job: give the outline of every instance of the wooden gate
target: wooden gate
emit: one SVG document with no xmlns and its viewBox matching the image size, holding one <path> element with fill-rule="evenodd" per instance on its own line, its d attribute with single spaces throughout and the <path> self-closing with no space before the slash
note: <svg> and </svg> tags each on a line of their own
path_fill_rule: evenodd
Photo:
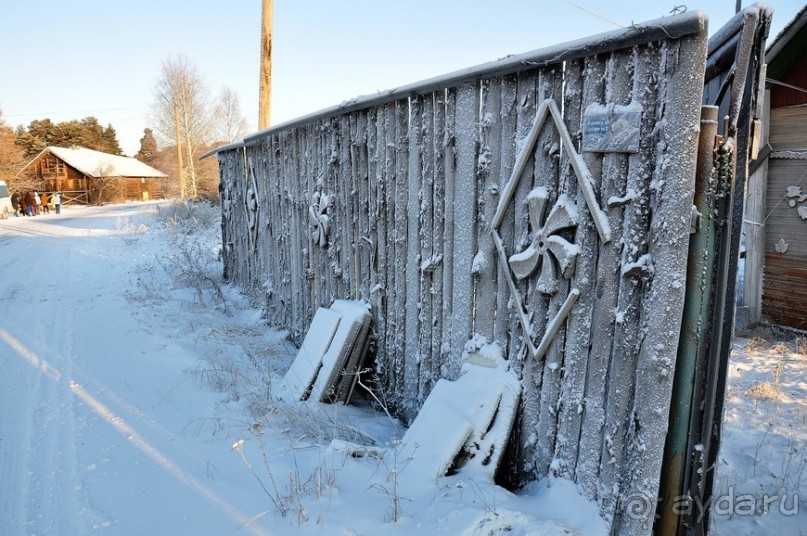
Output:
<svg viewBox="0 0 807 536">
<path fill-rule="evenodd" d="M 456 379 L 463 351 L 494 341 L 521 378 L 523 399 L 507 469 L 497 478 L 513 486 L 550 475 L 573 479 L 612 523 L 616 534 L 648 534 L 653 528 L 687 280 L 687 251 L 690 235 L 707 45 L 706 18 L 700 11 L 635 25 L 631 28 L 509 58 L 352 102 L 267 130 L 215 151 L 221 168 L 222 232 L 225 273 L 264 306 L 267 318 L 299 343 L 317 307 L 341 298 L 363 299 L 372 305 L 376 350 L 375 371 L 391 409 L 410 423 L 439 378 Z"/>
</svg>

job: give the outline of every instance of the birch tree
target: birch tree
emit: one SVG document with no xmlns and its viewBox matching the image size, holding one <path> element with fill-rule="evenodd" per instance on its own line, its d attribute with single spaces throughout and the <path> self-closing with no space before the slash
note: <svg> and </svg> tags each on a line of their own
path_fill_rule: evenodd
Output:
<svg viewBox="0 0 807 536">
<path fill-rule="evenodd" d="M 229 87 L 225 86 L 220 93 L 217 99 L 214 124 L 214 138 L 212 141 L 229 143 L 243 138 L 248 132 L 248 127 L 246 118 L 241 110 L 240 99 L 238 94 Z"/>
<path fill-rule="evenodd" d="M 189 59 L 183 56 L 171 56 L 162 63 L 161 76 L 155 87 L 155 96 L 152 109 L 155 129 L 159 137 L 168 144 L 175 144 L 177 151 L 180 197 L 198 197 L 198 180 L 196 156 L 198 149 L 206 143 L 210 134 L 214 109 L 211 103 L 208 86 L 196 67 Z"/>
</svg>

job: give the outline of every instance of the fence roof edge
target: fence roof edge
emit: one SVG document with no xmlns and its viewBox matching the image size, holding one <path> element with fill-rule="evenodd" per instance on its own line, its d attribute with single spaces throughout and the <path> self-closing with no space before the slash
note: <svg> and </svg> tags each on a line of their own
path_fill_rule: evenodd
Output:
<svg viewBox="0 0 807 536">
<path fill-rule="evenodd" d="M 252 134 L 239 141 L 218 147 L 202 155 L 200 159 L 219 153 L 249 146 L 270 135 L 327 117 L 339 115 L 439 89 L 447 88 L 486 78 L 509 75 L 530 68 L 538 68 L 560 63 L 568 60 L 605 53 L 629 46 L 639 45 L 661 39 L 675 39 L 706 31 L 708 19 L 703 11 L 696 10 L 686 13 L 634 24 L 627 28 L 603 33 L 507 57 L 411 84 L 351 99 L 342 103 L 277 125 Z"/>
</svg>

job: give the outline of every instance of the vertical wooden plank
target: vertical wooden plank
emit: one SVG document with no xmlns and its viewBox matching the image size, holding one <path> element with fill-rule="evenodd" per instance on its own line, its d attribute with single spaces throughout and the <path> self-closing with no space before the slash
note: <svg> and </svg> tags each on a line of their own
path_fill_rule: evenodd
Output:
<svg viewBox="0 0 807 536">
<path fill-rule="evenodd" d="M 354 113 L 345 118 L 345 125 L 344 129 L 348 132 L 349 142 L 342 152 L 347 159 L 347 177 L 342 189 L 342 195 L 345 199 L 345 204 L 350 207 L 351 218 L 346 220 L 346 224 L 350 228 L 344 230 L 344 237 L 341 243 L 342 257 L 341 265 L 343 270 L 342 278 L 346 286 L 346 295 L 341 297 L 358 299 L 362 298 L 361 291 L 359 251 L 359 233 L 357 218 L 363 217 L 361 203 L 353 193 L 359 190 L 358 182 L 367 180 L 362 175 L 361 163 L 362 155 L 365 149 L 367 123 L 365 113 Z M 367 173 L 365 161 L 364 173 Z"/>
<path fill-rule="evenodd" d="M 286 310 L 288 302 L 286 296 L 289 286 L 283 281 L 289 265 L 289 248 L 285 246 L 287 238 L 287 222 L 283 219 L 281 211 L 282 201 L 281 184 L 283 180 L 284 169 L 283 164 L 283 144 L 284 134 L 280 133 L 275 138 L 273 143 L 272 158 L 274 165 L 274 175 L 272 187 L 272 206 L 273 222 L 276 238 L 278 257 L 273 265 L 275 269 L 272 283 L 275 307 L 270 318 L 278 318 L 281 310 Z"/>
<path fill-rule="evenodd" d="M 302 271 L 294 271 L 292 276 L 297 278 L 303 293 L 298 307 L 296 329 L 298 337 L 302 337 L 302 328 L 305 324 L 308 316 L 308 311 L 316 308 L 318 292 L 318 278 L 315 259 L 316 252 L 311 238 L 310 225 L 308 219 L 302 219 L 299 215 L 299 206 L 303 204 L 307 208 L 310 204 L 310 190 L 308 184 L 313 173 L 313 167 L 312 158 L 310 152 L 311 126 L 299 128 L 297 142 L 299 146 L 295 153 L 298 167 L 297 172 L 290 177 L 289 188 L 289 202 L 290 216 L 294 225 L 294 239 L 304 246 L 304 253 L 299 260 L 300 264 L 295 268 Z"/>
<path fill-rule="evenodd" d="M 355 296 L 356 288 L 353 273 L 356 268 L 354 250 L 356 242 L 356 227 L 355 220 L 358 216 L 356 203 L 351 192 L 356 190 L 357 173 L 357 118 L 355 113 L 340 117 L 339 124 L 341 142 L 339 147 L 340 173 L 337 183 L 338 191 L 339 208 L 334 211 L 334 222 L 339 231 L 337 269 L 338 273 L 337 277 L 338 281 L 336 299 L 348 299 Z"/>
<path fill-rule="evenodd" d="M 329 119 L 325 124 L 325 130 L 321 134 L 321 155 L 323 179 L 327 187 L 327 191 L 333 201 L 337 200 L 341 190 L 345 188 L 348 182 L 340 180 L 338 151 L 341 142 L 339 125 L 340 117 Z M 327 246 L 325 250 L 326 256 L 323 269 L 327 275 L 326 280 L 326 290 L 323 305 L 330 306 L 339 294 L 338 259 L 339 244 L 343 230 L 348 231 L 340 226 L 330 226 Z M 351 209 L 347 206 L 337 207 L 349 217 Z"/>
<path fill-rule="evenodd" d="M 573 243 L 579 247 L 581 252 L 577 257 L 575 274 L 569 286 L 580 291 L 580 296 L 569 316 L 567 324 L 558 410 L 557 435 L 554 452 L 554 473 L 565 478 L 572 478 L 575 472 L 580 434 L 580 423 L 585 385 L 586 360 L 588 352 L 590 313 L 594 298 L 594 289 L 596 259 L 592 253 L 597 231 L 582 221 L 574 232 Z M 574 60 L 567 63 L 564 72 L 564 121 L 574 141 L 575 149 L 579 151 L 582 115 L 581 107 L 584 61 Z M 562 151 L 560 164 L 561 176 L 561 190 L 577 202 L 578 212 L 586 211 L 582 193 L 578 199 L 577 177 L 572 171 L 569 160 L 570 155 Z"/>
<path fill-rule="evenodd" d="M 606 426 L 608 397 L 612 389 L 630 388 L 624 385 L 613 385 L 608 373 L 613 364 L 613 345 L 616 323 L 617 302 L 619 294 L 620 274 L 622 265 L 619 245 L 623 243 L 624 224 L 621 210 L 607 210 L 613 238 L 612 242 L 601 246 L 598 269 L 598 281 L 602 280 L 597 289 L 598 300 L 594 325 L 593 348 L 607 356 L 605 381 L 597 386 L 596 407 L 603 412 L 602 430 L 603 434 L 600 453 L 598 492 L 602 512 L 611 512 L 614 503 L 615 491 L 607 475 L 614 447 L 613 430 Z M 605 77 L 605 105 L 624 105 L 630 102 L 633 70 L 633 59 L 631 50 L 622 50 L 612 54 L 607 62 Z M 625 196 L 628 166 L 628 154 L 608 152 L 603 157 L 600 190 L 600 206 L 605 207 L 608 199 Z M 600 388 L 604 390 L 603 398 L 599 399 Z"/>
<path fill-rule="evenodd" d="M 445 193 L 447 176 L 446 167 L 446 149 L 447 133 L 446 122 L 447 96 L 445 90 L 435 92 L 434 129 L 433 143 L 434 149 L 434 185 L 432 195 L 433 215 L 434 221 L 432 262 L 430 267 L 432 290 L 431 350 L 430 355 L 431 373 L 434 383 L 441 377 L 442 356 L 443 352 L 444 314 L 445 313 L 443 299 L 444 288 L 445 244 L 445 223 L 447 216 L 445 210 Z"/>
<path fill-rule="evenodd" d="M 481 94 L 480 143 L 477 174 L 477 210 L 479 221 L 477 242 L 478 248 L 472 268 L 475 280 L 474 291 L 474 332 L 483 336 L 489 341 L 494 342 L 498 285 L 497 275 L 499 260 L 491 233 L 491 223 L 497 208 L 499 188 L 498 184 L 501 167 L 501 142 L 502 120 L 500 113 L 502 88 L 500 78 L 483 80 Z M 502 291 L 509 292 L 504 285 Z"/>
<path fill-rule="evenodd" d="M 378 284 L 378 276 L 376 258 L 377 253 L 376 228 L 378 220 L 377 209 L 377 198 L 375 184 L 370 181 L 368 142 L 368 112 L 360 114 L 359 121 L 358 143 L 359 151 L 359 174 L 363 203 L 362 207 L 363 213 L 359 215 L 364 221 L 365 234 L 362 238 L 362 246 L 365 251 L 365 274 L 360 283 L 360 289 L 355 296 L 370 303 L 372 289 Z"/>
<path fill-rule="evenodd" d="M 501 102 L 498 116 L 501 118 L 501 122 L 498 160 L 499 170 L 498 181 L 495 186 L 497 205 L 500 193 L 507 183 L 515 163 L 516 153 L 516 140 L 517 94 L 518 84 L 516 76 L 512 75 L 501 79 Z M 496 314 L 494 338 L 503 348 L 505 355 L 508 359 L 515 359 L 517 355 L 513 350 L 514 346 L 514 330 L 517 322 L 511 308 L 512 297 L 506 283 L 503 283 L 496 296 Z M 498 232 L 504 244 L 512 245 L 514 241 L 514 233 L 515 209 L 512 202 L 508 207 Z M 498 263 L 497 255 L 497 280 L 501 282 L 507 281 L 505 273 L 511 268 L 505 263 Z"/>
<path fill-rule="evenodd" d="M 406 291 L 407 277 L 407 265 L 414 260 L 407 259 L 408 178 L 410 153 L 409 146 L 409 125 L 410 105 L 408 100 L 398 101 L 396 108 L 396 142 L 395 195 L 394 199 L 395 205 L 394 247 L 396 263 L 394 268 L 396 285 L 394 308 L 395 325 L 394 332 L 395 361 L 399 380 L 396 386 L 397 395 L 401 399 L 404 412 L 413 419 L 418 408 L 416 400 L 405 397 L 406 373 L 406 337 L 407 295 Z"/>
<path fill-rule="evenodd" d="M 657 165 L 653 179 L 654 190 L 648 250 L 656 269 L 642 296 L 642 310 L 653 312 L 642 321 L 641 333 L 644 337 L 637 361 L 635 394 L 626 444 L 625 477 L 620 496 L 621 502 L 638 495 L 655 499 L 658 495 L 659 479 L 668 424 L 672 386 L 686 285 L 682 283 L 686 268 L 689 233 L 689 216 L 693 200 L 703 75 L 707 49 L 706 30 L 663 45 L 660 71 L 666 75 L 659 82 L 659 98 L 666 120 L 658 123 L 660 143 L 656 153 L 664 156 L 663 165 Z M 613 529 L 620 534 L 646 534 L 651 531 L 654 519 L 652 513 L 645 517 L 627 515 L 618 507 Z M 675 315 L 665 314 L 666 311 L 676 311 Z"/>
<path fill-rule="evenodd" d="M 449 365 L 449 373 L 453 379 L 460 373 L 461 357 L 465 343 L 472 337 L 473 296 L 472 265 L 476 250 L 477 223 L 476 164 L 478 134 L 479 82 L 465 84 L 459 88 L 457 94 L 454 126 L 456 139 L 456 166 L 454 196 L 454 246 L 452 267 L 453 277 L 452 287 L 451 358 Z"/>
<path fill-rule="evenodd" d="M 366 114 L 360 114 L 357 121 L 357 136 L 358 140 L 355 151 L 357 160 L 357 182 L 350 195 L 355 199 L 355 206 L 356 212 L 353 225 L 359 228 L 357 242 L 353 245 L 358 251 L 356 258 L 359 263 L 358 272 L 361 274 L 357 296 L 365 300 L 369 299 L 370 284 L 373 278 L 371 265 L 372 245 L 370 226 L 370 191 L 367 179 L 368 171 L 368 164 L 366 156 Z"/>
<path fill-rule="evenodd" d="M 367 163 L 367 174 L 365 178 L 368 190 L 368 225 L 370 233 L 371 247 L 371 280 L 369 281 L 366 299 L 373 307 L 373 313 L 376 320 L 375 329 L 378 330 L 378 313 L 380 313 L 380 306 L 377 302 L 377 297 L 383 293 L 383 273 L 380 269 L 381 265 L 382 248 L 378 238 L 380 233 L 383 194 L 378 178 L 378 163 L 376 154 L 377 140 L 377 107 L 367 111 L 364 118 L 363 158 Z M 357 274 L 357 287 L 359 283 Z"/>
<path fill-rule="evenodd" d="M 288 132 L 287 147 L 289 151 L 282 196 L 283 210 L 288 231 L 287 236 L 288 246 L 291 252 L 289 270 L 287 276 L 287 284 L 290 288 L 289 297 L 289 304 L 292 328 L 290 332 L 294 341 L 300 334 L 296 331 L 303 304 L 308 297 L 309 289 L 303 284 L 306 273 L 305 259 L 308 245 L 307 241 L 299 242 L 301 247 L 297 248 L 290 247 L 296 239 L 303 240 L 299 233 L 296 218 L 294 218 L 292 191 L 292 182 L 295 177 L 300 177 L 301 169 L 301 159 L 299 151 L 301 144 L 301 134 L 298 128 Z M 295 272 L 301 268 L 303 272 Z M 299 339 L 300 344 L 303 339 Z"/>
<path fill-rule="evenodd" d="M 601 245 L 597 271 L 597 300 L 595 304 L 592 325 L 592 353 L 600 369 L 596 376 L 590 376 L 587 393 L 586 410 L 598 416 L 595 429 L 589 428 L 587 433 L 599 436 L 598 452 L 590 452 L 595 459 L 599 457 L 597 492 L 601 508 L 608 512 L 609 504 L 613 504 L 614 490 L 605 485 L 604 473 L 610 460 L 603 460 L 603 453 L 612 453 L 612 440 L 611 431 L 605 427 L 605 408 L 610 389 L 608 371 L 611 364 L 616 311 L 621 263 L 619 245 L 621 241 L 623 225 L 621 210 L 606 211 L 614 239 L 609 244 Z M 605 65 L 605 100 L 594 104 L 624 104 L 630 97 L 632 57 L 629 52 L 620 51 L 610 55 Z M 627 155 L 620 153 L 605 153 L 602 158 L 602 172 L 600 180 L 600 206 L 605 208 L 608 198 L 623 196 L 625 189 L 625 182 L 627 178 Z"/>
<path fill-rule="evenodd" d="M 586 497 L 595 500 L 598 490 L 597 481 L 599 474 L 599 456 L 603 439 L 604 410 L 603 401 L 609 351 L 606 340 L 601 336 L 595 339 L 596 321 L 604 315 L 604 319 L 610 319 L 611 311 L 598 306 L 599 302 L 598 296 L 602 284 L 600 278 L 605 276 L 598 270 L 597 261 L 600 251 L 600 240 L 593 228 L 593 220 L 582 195 L 582 187 L 576 203 L 581 209 L 581 221 L 577 238 L 581 251 L 578 268 L 582 272 L 576 279 L 576 284 L 585 283 L 581 279 L 591 272 L 590 291 L 591 301 L 587 300 L 588 295 L 582 295 L 583 301 L 574 309 L 581 311 L 588 309 L 587 318 L 579 319 L 574 310 L 571 319 L 575 327 L 582 323 L 588 323 L 589 339 L 587 343 L 586 374 L 586 384 L 582 407 L 578 456 L 575 471 L 575 479 Z M 584 72 L 581 107 L 584 111 L 589 103 L 601 104 L 605 99 L 604 77 L 607 57 L 592 57 L 586 59 Z M 602 174 L 602 156 L 597 153 L 583 152 L 582 157 L 592 176 L 595 190 L 599 188 Z M 588 232 L 583 236 L 579 236 L 584 227 Z M 593 266 L 585 261 L 590 258 Z"/>
<path fill-rule="evenodd" d="M 284 246 L 284 223 L 280 211 L 280 187 L 283 177 L 283 171 L 281 157 L 283 135 L 279 134 L 273 138 L 270 159 L 273 171 L 269 186 L 270 190 L 270 215 L 276 254 L 275 262 L 271 264 L 273 268 L 270 284 L 271 300 L 271 306 L 267 312 L 270 325 L 273 325 L 273 319 L 278 317 L 279 312 L 284 306 L 283 302 L 284 290 L 288 285 L 281 284 L 287 264 L 287 250 Z"/>
<path fill-rule="evenodd" d="M 288 131 L 283 134 L 283 145 L 281 146 L 284 169 L 281 179 L 279 191 L 279 199 L 280 215 L 282 219 L 283 241 L 284 249 L 287 253 L 287 263 L 283 272 L 281 282 L 283 289 L 284 306 L 291 315 L 290 330 L 294 324 L 294 315 L 297 301 L 299 297 L 293 293 L 298 282 L 291 279 L 296 260 L 300 253 L 300 248 L 292 248 L 293 226 L 289 204 L 289 189 L 288 185 L 289 175 L 296 167 L 294 148 L 296 135 L 294 131 Z"/>
<path fill-rule="evenodd" d="M 261 248 L 265 255 L 264 270 L 261 279 L 264 297 L 263 304 L 265 314 L 271 316 L 276 304 L 274 299 L 275 273 L 279 259 L 281 254 L 276 239 L 276 224 L 277 220 L 274 213 L 274 188 L 276 173 L 276 165 L 273 148 L 276 138 L 272 136 L 265 140 L 263 149 L 265 170 L 263 187 L 264 193 L 264 221 L 262 226 L 264 234 Z"/>
<path fill-rule="evenodd" d="M 284 142 L 282 147 L 284 164 L 284 171 L 281 178 L 280 189 L 280 213 L 283 220 L 283 233 L 284 247 L 289 253 L 289 263 L 282 279 L 283 286 L 287 289 L 284 293 L 285 304 L 288 309 L 290 318 L 289 327 L 290 333 L 294 339 L 294 332 L 292 327 L 295 323 L 298 296 L 301 290 L 299 283 L 293 275 L 298 259 L 301 254 L 300 248 L 292 248 L 288 245 L 293 241 L 295 235 L 294 228 L 294 223 L 291 218 L 290 201 L 290 192 L 289 188 L 290 176 L 296 169 L 296 155 L 295 151 L 297 134 L 295 130 L 284 132 L 283 137 Z"/>
<path fill-rule="evenodd" d="M 434 184 L 435 96 L 432 92 L 423 97 L 422 105 L 421 124 L 422 139 L 418 148 L 420 155 L 419 216 L 419 236 L 420 248 L 417 274 L 420 284 L 420 292 L 418 304 L 418 324 L 420 365 L 417 397 L 420 406 L 432 388 L 435 381 L 430 363 L 433 361 L 432 352 L 432 336 L 433 320 L 432 295 L 434 291 L 433 270 L 429 269 L 433 262 L 434 223 L 433 219 L 434 209 Z"/>
<path fill-rule="evenodd" d="M 335 168 L 337 188 L 341 199 L 345 192 L 350 190 L 352 177 L 352 164 L 350 152 L 355 140 L 355 134 L 351 128 L 351 115 L 343 115 L 336 118 L 337 147 L 333 148 L 330 158 Z M 349 250 L 346 250 L 346 236 L 350 238 L 352 226 L 349 222 L 357 216 L 353 205 L 347 201 L 345 205 L 346 223 L 338 226 L 338 234 L 333 262 L 334 285 L 332 299 L 351 299 L 351 291 L 349 274 L 351 270 Z"/>
<path fill-rule="evenodd" d="M 442 241 L 443 245 L 442 283 L 442 324 L 440 354 L 437 360 L 439 365 L 440 377 L 451 379 L 448 364 L 452 349 L 453 289 L 454 251 L 455 243 L 454 239 L 455 223 L 456 156 L 456 134 L 455 127 L 457 90 L 451 87 L 445 94 L 446 101 L 444 140 L 443 148 L 444 152 L 443 212 L 444 218 Z"/>
<path fill-rule="evenodd" d="M 322 120 L 315 132 L 316 161 L 318 165 L 316 180 L 322 184 L 323 193 L 333 196 L 337 189 L 330 171 L 329 159 L 330 151 L 330 140 L 333 131 L 331 122 L 332 118 Z M 330 230 L 327 245 L 318 249 L 319 254 L 320 296 L 318 306 L 328 307 L 332 304 L 331 295 L 333 284 L 333 271 L 331 265 L 331 258 L 333 250 L 333 230 Z"/>
<path fill-rule="evenodd" d="M 536 468 L 539 475 L 547 475 L 551 466 L 556 473 L 562 461 L 554 459 L 555 444 L 557 436 L 557 413 L 560 394 L 560 386 L 564 355 L 563 349 L 566 333 L 565 329 L 560 329 L 542 362 L 538 364 L 538 373 L 542 375 L 540 399 L 540 413 L 538 417 L 538 444 L 536 460 Z M 562 174 L 559 164 L 560 150 L 560 133 L 554 123 L 548 122 L 544 132 L 538 139 L 536 155 L 536 185 L 545 185 L 550 192 L 550 200 L 555 201 L 561 195 L 575 194 L 564 189 L 569 169 L 564 169 Z M 536 311 L 543 303 L 546 311 L 544 325 L 541 335 L 543 337 L 548 323 L 555 319 L 569 295 L 569 283 L 561 272 L 558 272 L 558 291 L 549 296 L 532 298 L 536 301 Z M 539 81 L 539 102 L 549 98 L 560 104 L 562 102 L 563 78 L 560 65 L 543 69 Z M 549 205 L 541 225 L 545 223 L 554 205 Z M 544 255 L 543 262 L 557 262 L 549 255 Z M 532 294 L 542 294 L 534 288 Z"/>
<path fill-rule="evenodd" d="M 371 134 L 371 140 L 375 138 L 375 145 L 370 146 L 371 153 L 370 180 L 375 182 L 377 193 L 377 233 L 375 239 L 379 276 L 378 287 L 374 294 L 376 307 L 374 316 L 377 344 L 376 371 L 381 375 L 384 391 L 389 392 L 390 382 L 389 352 L 388 305 L 390 288 L 388 258 L 390 247 L 387 231 L 388 213 L 387 146 L 387 135 L 388 105 L 379 108 L 375 118 L 375 122 L 368 125 L 368 129 Z"/>
<path fill-rule="evenodd" d="M 419 238 L 421 181 L 421 150 L 423 138 L 423 96 L 417 95 L 410 98 L 408 138 L 409 153 L 407 175 L 407 185 L 405 195 L 399 196 L 399 208 L 403 208 L 404 201 L 406 218 L 402 221 L 405 231 L 405 303 L 405 373 L 403 389 L 403 399 L 414 402 L 419 409 L 421 401 L 417 398 L 420 380 L 419 309 L 421 305 L 420 281 L 420 243 Z"/>
<path fill-rule="evenodd" d="M 400 370 L 396 361 L 395 334 L 398 327 L 395 314 L 396 300 L 396 268 L 400 260 L 396 258 L 395 243 L 395 212 L 396 208 L 395 197 L 397 138 L 397 103 L 391 103 L 385 106 L 384 130 L 385 188 L 386 247 L 388 262 L 386 272 L 387 280 L 386 291 L 385 317 L 387 322 L 386 341 L 387 389 L 396 404 L 398 400 L 398 394 L 395 390 L 399 377 Z M 382 136 L 379 131 L 379 141 Z"/>
<path fill-rule="evenodd" d="M 743 284 L 743 303 L 748 306 L 748 322 L 753 323 L 759 322 L 762 318 L 763 277 L 765 264 L 765 229 L 769 160 L 765 159 L 757 170 L 748 178 L 748 190 L 746 196 L 745 222 L 746 242 L 746 260 L 744 265 Z M 762 117 L 760 146 L 763 147 L 769 142 L 771 114 L 770 105 L 770 90 L 766 90 L 764 100 Z"/>
<path fill-rule="evenodd" d="M 510 338 L 509 351 L 515 369 L 522 374 L 522 416 L 517 445 L 517 457 L 522 466 L 516 468 L 520 478 L 532 478 L 536 477 L 535 458 L 537 437 L 534 433 L 537 426 L 537 418 L 540 412 L 540 376 L 536 377 L 534 370 L 528 368 L 525 377 L 525 338 L 531 335 L 525 332 L 518 319 L 517 307 L 525 303 L 529 293 L 529 280 L 515 281 L 520 297 L 510 296 L 514 308 L 510 316 Z M 509 225 L 512 229 L 512 243 L 504 242 L 505 250 L 509 256 L 526 248 L 529 242 L 529 220 L 526 202 L 529 192 L 533 189 L 534 159 L 530 158 L 523 170 L 511 202 L 513 219 L 509 221 L 503 220 L 502 226 Z M 525 141 L 535 121 L 537 107 L 536 103 L 538 75 L 537 70 L 519 73 L 515 106 L 515 158 L 524 150 Z M 512 165 L 508 171 L 508 185 L 513 169 Z M 510 270 L 509 264 L 505 269 Z"/>
<path fill-rule="evenodd" d="M 631 420 L 632 402 L 636 377 L 636 366 L 641 340 L 640 336 L 641 300 L 644 275 L 620 274 L 617 306 L 614 312 L 615 320 L 605 417 L 606 442 L 601 461 L 601 487 L 606 490 L 613 490 L 613 494 L 602 496 L 600 509 L 611 518 L 615 514 L 618 492 L 622 484 L 628 426 Z M 647 251 L 649 228 L 650 170 L 656 161 L 655 145 L 652 136 L 642 136 L 638 153 L 629 156 L 625 190 L 614 197 L 621 200 L 632 200 L 621 206 L 613 205 L 609 211 L 623 214 L 623 232 L 620 265 L 624 267 L 636 263 Z M 622 104 L 642 105 L 643 117 L 642 132 L 652 132 L 656 121 L 657 86 L 658 56 L 654 46 L 634 50 L 631 59 L 624 57 L 633 64 L 632 91 L 622 99 Z"/>
</svg>

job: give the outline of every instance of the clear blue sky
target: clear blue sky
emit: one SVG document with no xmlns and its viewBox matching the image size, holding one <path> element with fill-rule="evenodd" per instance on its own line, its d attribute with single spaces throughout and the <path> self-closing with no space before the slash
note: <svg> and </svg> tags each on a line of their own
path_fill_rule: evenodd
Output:
<svg viewBox="0 0 807 536">
<path fill-rule="evenodd" d="M 137 2 L 117 2 L 106 0 L 0 0 L 0 109 L 6 122 L 13 126 L 48 117 L 56 122 L 93 116 L 115 128 L 125 154 L 134 155 L 145 127 L 162 62 L 171 54 L 182 54 L 194 62 L 215 95 L 224 85 L 236 90 L 252 130 L 256 129 L 261 8 L 261 0 L 141 0 Z M 409 0 L 403 3 L 380 0 L 274 0 L 272 124 L 276 124 L 364 95 L 414 82 L 504 57 L 616 29 L 616 25 L 586 12 L 564 0 L 546 1 Z M 623 26 L 668 15 L 678 3 L 671 1 L 571 1 Z M 689 10 L 701 9 L 709 16 L 711 32 L 733 17 L 736 0 L 704 0 L 686 4 Z M 771 0 L 775 12 L 770 41 L 804 5 L 803 0 Z"/>
</svg>

